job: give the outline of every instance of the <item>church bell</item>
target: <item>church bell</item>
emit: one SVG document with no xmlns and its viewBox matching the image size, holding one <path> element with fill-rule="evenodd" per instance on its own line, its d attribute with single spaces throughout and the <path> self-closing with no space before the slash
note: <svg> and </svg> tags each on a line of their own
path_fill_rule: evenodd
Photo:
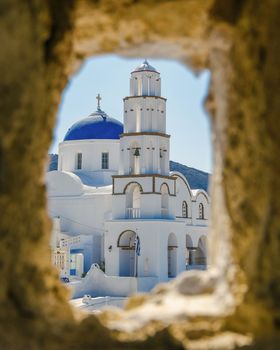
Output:
<svg viewBox="0 0 280 350">
<path fill-rule="evenodd" d="M 139 156 L 140 156 L 139 148 L 135 148 L 134 156 L 138 157 Z"/>
</svg>

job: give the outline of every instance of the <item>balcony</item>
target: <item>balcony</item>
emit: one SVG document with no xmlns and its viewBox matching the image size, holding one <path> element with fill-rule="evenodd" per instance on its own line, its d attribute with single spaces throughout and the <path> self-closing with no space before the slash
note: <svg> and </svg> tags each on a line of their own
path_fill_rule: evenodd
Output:
<svg viewBox="0 0 280 350">
<path fill-rule="evenodd" d="M 141 217 L 141 213 L 140 208 L 126 208 L 126 218 L 129 219 L 139 219 Z"/>
</svg>

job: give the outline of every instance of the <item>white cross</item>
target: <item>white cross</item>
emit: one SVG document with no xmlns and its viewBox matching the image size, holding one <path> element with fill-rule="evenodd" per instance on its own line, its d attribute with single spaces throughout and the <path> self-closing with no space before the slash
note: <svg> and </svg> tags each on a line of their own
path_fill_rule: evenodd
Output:
<svg viewBox="0 0 280 350">
<path fill-rule="evenodd" d="M 97 108 L 100 109 L 100 102 L 102 98 L 101 97 L 99 93 L 98 94 L 96 97 L 97 101 L 98 101 Z"/>
</svg>

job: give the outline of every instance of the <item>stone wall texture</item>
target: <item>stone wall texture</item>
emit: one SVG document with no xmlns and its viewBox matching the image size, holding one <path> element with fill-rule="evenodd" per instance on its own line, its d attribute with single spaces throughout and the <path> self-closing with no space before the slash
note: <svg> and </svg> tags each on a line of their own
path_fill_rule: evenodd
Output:
<svg viewBox="0 0 280 350">
<path fill-rule="evenodd" d="M 280 28 L 278 22 L 280 4 L 279 0 L 175 0 L 171 1 L 157 0 L 0 0 L 0 7 L 0 207 L 2 211 L 0 225 L 0 349 L 182 349 L 230 349 L 245 346 L 251 349 L 278 349 L 280 321 L 280 165 L 279 159 L 280 141 L 278 129 L 280 112 L 279 85 L 279 46 Z M 212 222 L 210 246 L 211 269 L 207 272 L 181 277 L 171 285 L 159 287 L 149 295 L 137 296 L 131 299 L 125 311 L 107 311 L 98 317 L 81 315 L 71 309 L 67 301 L 67 292 L 58 280 L 57 273 L 50 263 L 49 239 L 51 224 L 46 212 L 44 170 L 60 98 L 69 78 L 80 66 L 84 59 L 93 54 L 117 53 L 126 56 L 157 56 L 181 60 L 197 72 L 205 68 L 211 69 L 212 75 L 206 106 L 212 121 L 214 156 L 214 169 L 212 192 Z"/>
</svg>

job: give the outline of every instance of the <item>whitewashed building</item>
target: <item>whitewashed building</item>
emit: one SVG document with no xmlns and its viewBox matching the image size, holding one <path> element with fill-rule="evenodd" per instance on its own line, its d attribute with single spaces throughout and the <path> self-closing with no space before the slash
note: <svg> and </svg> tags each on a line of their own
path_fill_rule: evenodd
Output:
<svg viewBox="0 0 280 350">
<path fill-rule="evenodd" d="M 104 265 L 107 284 L 114 283 L 133 285 L 135 290 L 148 290 L 160 281 L 167 281 L 193 265 L 206 265 L 206 245 L 210 202 L 207 193 L 201 189 L 192 190 L 186 178 L 180 173 L 169 171 L 169 156 L 170 136 L 166 132 L 166 99 L 161 96 L 161 81 L 160 74 L 146 60 L 130 74 L 130 95 L 124 98 L 124 125 L 115 119 L 109 117 L 100 107 L 100 95 L 98 101 L 97 111 L 72 126 L 59 146 L 58 170 L 47 173 L 49 215 L 59 221 L 61 238 L 67 238 L 69 254 L 83 254 L 85 263 L 84 270 L 88 271 L 92 263 Z M 91 240 L 82 239 L 71 247 L 71 237 L 87 237 Z M 60 238 L 53 239 L 60 246 Z"/>
</svg>

